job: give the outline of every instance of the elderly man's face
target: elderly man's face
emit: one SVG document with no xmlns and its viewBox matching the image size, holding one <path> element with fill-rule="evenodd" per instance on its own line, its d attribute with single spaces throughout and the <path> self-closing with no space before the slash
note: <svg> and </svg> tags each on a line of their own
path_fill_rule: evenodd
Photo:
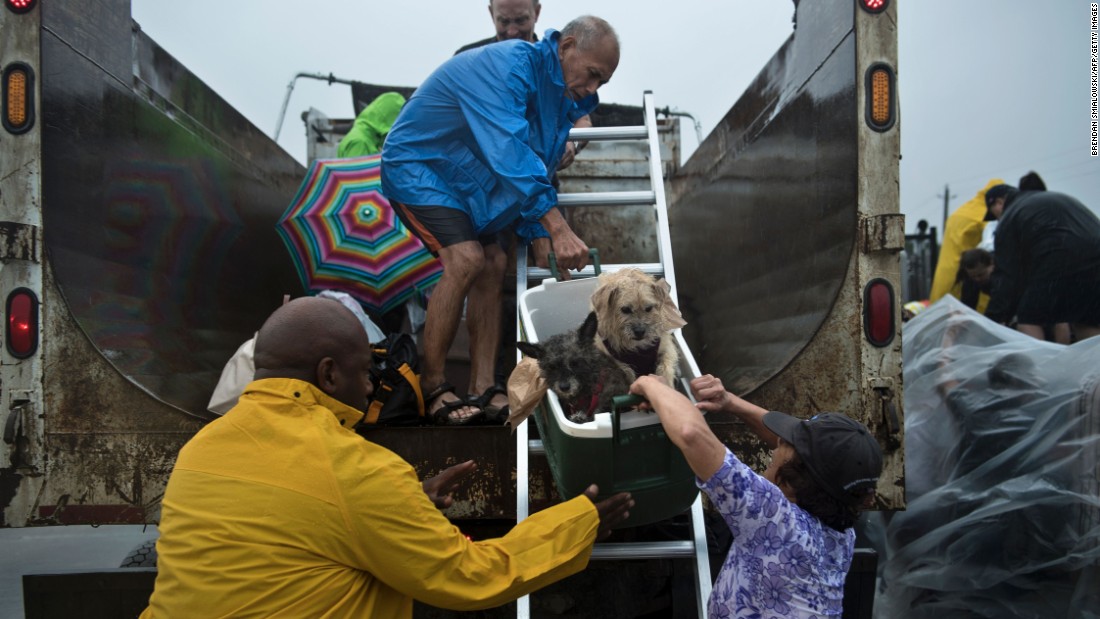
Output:
<svg viewBox="0 0 1100 619">
<path fill-rule="evenodd" d="M 561 39 L 559 45 L 559 53 L 567 95 L 576 102 L 595 93 L 597 89 L 608 82 L 617 67 L 619 59 L 619 51 L 612 38 L 606 38 L 586 50 L 580 50 L 577 46 L 575 38 L 568 36 Z"/>
<path fill-rule="evenodd" d="M 542 6 L 534 0 L 495 0 L 490 3 L 489 9 L 497 34 L 497 41 L 516 39 L 527 41 L 533 41 L 534 29 Z"/>
</svg>

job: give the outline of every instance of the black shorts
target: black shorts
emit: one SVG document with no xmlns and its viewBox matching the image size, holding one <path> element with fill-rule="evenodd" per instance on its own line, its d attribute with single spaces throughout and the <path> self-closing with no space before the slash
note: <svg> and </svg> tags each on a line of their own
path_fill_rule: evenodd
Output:
<svg viewBox="0 0 1100 619">
<path fill-rule="evenodd" d="M 454 208 L 438 206 L 410 206 L 391 200 L 395 213 L 410 231 L 421 240 L 430 252 L 437 257 L 441 248 L 468 241 L 479 241 L 482 246 L 501 245 L 501 233 L 493 233 L 485 235 L 477 235 L 470 219 L 466 213 Z"/>
<path fill-rule="evenodd" d="M 1090 281 L 1064 277 L 1053 279 L 1043 279 L 1031 278 L 1017 309 L 1017 318 L 1020 323 L 1038 325 L 1065 322 L 1096 326 L 1100 325 L 1100 280 Z"/>
</svg>

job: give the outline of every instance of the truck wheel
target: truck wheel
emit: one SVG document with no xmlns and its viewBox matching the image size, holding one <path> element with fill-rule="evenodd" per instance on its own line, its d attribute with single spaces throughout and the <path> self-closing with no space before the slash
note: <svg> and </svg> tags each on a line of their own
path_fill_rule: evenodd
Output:
<svg viewBox="0 0 1100 619">
<path fill-rule="evenodd" d="M 121 562 L 120 567 L 125 568 L 152 567 L 156 567 L 157 563 L 156 539 L 151 539 L 135 547 Z"/>
</svg>

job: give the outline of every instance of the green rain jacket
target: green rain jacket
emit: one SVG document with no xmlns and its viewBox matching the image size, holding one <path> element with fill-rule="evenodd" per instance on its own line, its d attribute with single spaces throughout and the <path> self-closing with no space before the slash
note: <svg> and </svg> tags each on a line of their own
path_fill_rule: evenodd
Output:
<svg viewBox="0 0 1100 619">
<path fill-rule="evenodd" d="M 387 92 L 378 96 L 358 115 L 351 130 L 343 137 L 338 146 L 337 155 L 342 158 L 364 156 L 379 153 L 382 149 L 383 143 L 406 100 L 402 95 L 396 92 Z"/>
</svg>

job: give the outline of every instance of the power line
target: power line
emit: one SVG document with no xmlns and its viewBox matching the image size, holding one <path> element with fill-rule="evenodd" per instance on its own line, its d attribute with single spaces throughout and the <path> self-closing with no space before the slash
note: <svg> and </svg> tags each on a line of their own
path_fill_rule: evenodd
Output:
<svg viewBox="0 0 1100 619">
<path fill-rule="evenodd" d="M 997 171 L 993 171 L 982 174 L 976 174 L 966 177 L 949 181 L 949 183 L 959 184 L 963 184 L 975 179 L 980 179 L 989 180 L 990 178 L 999 177 L 998 171 L 1002 172 L 1007 168 L 1013 168 L 1028 167 L 1034 170 L 1035 164 L 1071 154 L 1080 152 L 1080 148 L 1074 148 L 1036 159 L 1032 159 L 1027 163 L 1022 163 L 1000 166 Z"/>
<path fill-rule="evenodd" d="M 1067 176 L 1059 176 L 1055 175 L 1053 178 L 1056 180 L 1062 181 L 1074 178 L 1093 175 L 1100 174 L 1100 170 L 1090 170 L 1085 172 L 1074 174 Z"/>
</svg>

